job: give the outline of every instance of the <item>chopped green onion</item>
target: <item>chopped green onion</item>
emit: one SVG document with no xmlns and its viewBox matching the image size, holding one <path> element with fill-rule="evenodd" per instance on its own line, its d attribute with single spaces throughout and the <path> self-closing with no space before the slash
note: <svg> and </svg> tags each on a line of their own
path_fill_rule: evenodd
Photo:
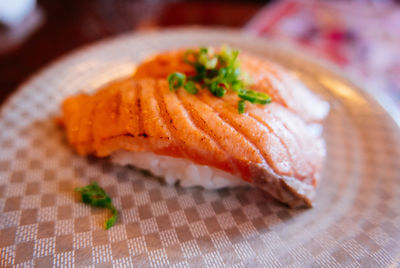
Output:
<svg viewBox="0 0 400 268">
<path fill-rule="evenodd" d="M 252 90 L 240 90 L 238 94 L 240 98 L 250 101 L 251 103 L 266 104 L 271 102 L 271 100 L 270 96 L 266 94 L 261 92 L 257 92 Z"/>
<path fill-rule="evenodd" d="M 205 64 L 206 69 L 215 69 L 217 65 L 218 61 L 218 59 L 216 58 L 211 59 L 207 60 L 207 62 Z"/>
<path fill-rule="evenodd" d="M 234 68 L 233 70 L 235 78 L 236 76 L 237 78 L 240 74 L 241 73 L 240 68 Z"/>
<path fill-rule="evenodd" d="M 167 79 L 169 84 L 169 87 L 171 91 L 174 91 L 178 89 L 183 86 L 186 80 L 186 78 L 185 74 L 179 73 L 180 72 L 177 72 L 170 74 Z"/>
<path fill-rule="evenodd" d="M 197 94 L 198 91 L 194 82 L 193 81 L 189 81 L 184 85 L 184 89 L 188 92 L 192 94 Z"/>
<path fill-rule="evenodd" d="M 184 54 L 183 58 L 184 62 L 190 65 L 195 65 L 196 63 L 196 54 L 194 50 L 188 49 L 190 50 L 187 50 Z M 190 61 L 189 58 L 190 55 L 193 55 L 195 59 L 195 61 Z"/>
<path fill-rule="evenodd" d="M 217 65 L 218 61 L 219 60 L 215 57 L 213 58 L 209 58 L 207 51 L 207 50 L 205 51 L 200 51 L 199 55 L 198 56 L 198 62 L 208 70 L 215 69 Z"/>
<path fill-rule="evenodd" d="M 234 92 L 239 92 L 242 87 L 243 89 L 243 83 L 239 81 L 236 81 L 232 82 L 232 87 L 231 85 L 232 90 L 236 91 Z"/>
<path fill-rule="evenodd" d="M 112 215 L 105 223 L 105 229 L 108 229 L 114 225 L 117 219 L 118 213 L 117 209 L 113 206 L 111 198 L 107 195 L 105 191 L 95 182 L 84 187 L 76 188 L 75 191 L 81 193 L 81 197 L 83 202 L 90 205 L 97 207 L 106 208 L 112 211 Z"/>
<path fill-rule="evenodd" d="M 237 93 L 240 99 L 238 103 L 238 109 L 239 113 L 243 113 L 245 108 L 245 101 L 257 104 L 266 104 L 271 102 L 271 97 L 264 93 L 246 89 L 252 82 L 251 77 L 246 73 L 241 71 L 238 59 L 239 51 L 223 45 L 218 54 L 215 54 L 211 48 L 203 47 L 196 51 L 190 49 L 185 52 L 183 58 L 184 62 L 194 67 L 196 74 L 187 78 L 184 74 L 176 72 L 169 75 L 168 80 L 170 90 L 175 91 L 182 87 L 188 92 L 192 94 L 197 94 L 198 90 L 198 86 L 209 90 L 215 97 L 224 97 L 229 89 Z"/>
<path fill-rule="evenodd" d="M 218 72 L 219 73 L 219 77 L 221 78 L 225 78 L 227 74 L 227 68 L 225 67 L 221 68 L 220 68 Z"/>
<path fill-rule="evenodd" d="M 209 90 L 213 93 L 212 94 L 218 97 L 223 97 L 226 93 L 226 89 L 220 86 L 221 82 L 215 81 L 209 86 Z M 224 84 L 225 86 L 225 83 L 221 83 Z"/>
<path fill-rule="evenodd" d="M 218 87 L 218 81 L 216 81 L 212 82 L 209 86 L 209 90 L 215 95 L 216 92 Z"/>
<path fill-rule="evenodd" d="M 201 47 L 199 50 L 199 54 L 208 54 L 208 48 L 204 47 Z"/>
<path fill-rule="evenodd" d="M 239 53 L 239 51 L 237 50 L 233 50 L 226 46 L 223 46 L 221 49 L 219 56 L 220 59 L 228 65 L 232 65 L 232 66 L 236 64 L 236 60 Z"/>
<path fill-rule="evenodd" d="M 245 100 L 241 100 L 239 101 L 238 102 L 238 111 L 240 114 L 244 113 L 245 109 Z"/>
<path fill-rule="evenodd" d="M 215 94 L 217 97 L 222 97 L 226 94 L 226 90 L 222 87 L 217 87 Z"/>
<path fill-rule="evenodd" d="M 205 78 L 207 74 L 205 66 L 201 65 L 196 63 L 195 67 L 197 74 L 197 75 L 200 80 L 200 81 Z"/>
<path fill-rule="evenodd" d="M 115 224 L 116 220 L 117 220 L 118 212 L 113 205 L 112 207 L 110 207 L 112 214 L 112 215 L 105 223 L 105 228 L 106 230 L 110 228 Z"/>
</svg>

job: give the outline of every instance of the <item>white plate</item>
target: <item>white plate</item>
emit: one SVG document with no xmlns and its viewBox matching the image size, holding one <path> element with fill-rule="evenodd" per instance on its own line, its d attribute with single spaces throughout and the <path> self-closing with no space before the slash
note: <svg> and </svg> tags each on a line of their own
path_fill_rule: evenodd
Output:
<svg viewBox="0 0 400 268">
<path fill-rule="evenodd" d="M 80 266 L 96 264 L 154 266 L 170 265 L 193 266 L 294 266 L 365 266 L 378 267 L 395 265 L 400 262 L 400 130 L 389 114 L 369 95 L 331 68 L 316 63 L 280 43 L 253 38 L 232 30 L 187 28 L 143 34 L 129 34 L 104 41 L 77 51 L 51 65 L 26 82 L 1 109 L 0 128 L 0 266 L 18 264 L 44 266 L 73 264 Z M 328 154 L 314 208 L 306 210 L 291 210 L 270 199 L 265 199 L 257 189 L 242 189 L 209 191 L 198 188 L 188 189 L 168 186 L 140 171 L 113 167 L 107 161 L 77 156 L 66 143 L 62 132 L 53 122 L 63 98 L 81 91 L 90 91 L 112 79 L 130 74 L 137 63 L 152 53 L 177 47 L 227 44 L 275 61 L 289 68 L 314 90 L 330 102 L 331 111 L 325 125 L 325 132 Z M 87 184 L 94 179 L 110 193 L 120 213 L 118 224 L 106 232 L 101 226 L 108 213 L 80 203 L 72 188 Z"/>
</svg>

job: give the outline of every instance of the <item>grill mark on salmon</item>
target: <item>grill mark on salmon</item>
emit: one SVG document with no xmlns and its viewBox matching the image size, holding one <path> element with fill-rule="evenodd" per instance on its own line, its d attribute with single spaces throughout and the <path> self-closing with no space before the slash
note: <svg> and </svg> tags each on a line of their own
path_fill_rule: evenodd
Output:
<svg viewBox="0 0 400 268">
<path fill-rule="evenodd" d="M 221 157 L 227 161 L 226 165 L 222 166 L 223 170 L 228 171 L 232 173 L 238 173 L 237 165 L 236 161 L 233 161 L 229 154 L 215 139 L 215 138 L 208 133 L 198 125 L 198 121 L 194 120 L 193 115 L 184 106 L 179 98 L 179 94 L 170 93 L 167 83 L 161 83 L 164 87 L 163 93 L 168 96 L 175 101 L 176 107 L 179 107 L 180 112 L 183 114 L 183 118 L 182 122 L 186 122 L 192 129 L 192 133 L 195 135 L 183 136 L 181 141 L 185 142 L 188 137 L 194 138 L 195 136 L 197 141 L 192 145 L 194 149 L 198 150 L 203 145 L 212 150 L 208 152 L 215 152 L 216 155 L 211 155 L 207 152 L 201 152 L 201 156 L 204 158 L 203 163 L 209 163 L 209 158 L 212 158 L 216 156 Z M 190 158 L 195 161 L 199 156 L 199 152 L 190 155 Z M 200 137 L 197 137 L 196 133 L 200 134 Z M 174 119 L 173 122 L 180 122 Z M 216 159 L 216 161 L 220 161 L 220 159 Z M 184 130 L 181 127 L 180 131 Z M 198 143 L 199 147 L 196 146 Z M 170 104 L 172 105 L 172 101 Z"/>
<path fill-rule="evenodd" d="M 173 123 L 173 120 L 167 109 L 164 101 L 163 94 L 160 88 L 159 82 L 155 82 L 154 86 L 159 94 L 155 94 L 154 97 L 156 101 L 159 108 L 161 118 L 171 136 L 171 142 L 176 145 L 173 145 L 168 148 L 169 150 L 165 151 L 166 154 L 171 156 L 182 157 L 187 158 L 188 157 L 183 150 L 182 150 L 180 145 L 176 138 L 173 134 L 177 131 L 176 127 Z"/>
<path fill-rule="evenodd" d="M 321 163 L 318 162 L 318 158 L 314 156 L 316 150 L 321 149 L 316 147 L 313 143 L 316 140 L 311 138 L 306 138 L 307 134 L 302 131 L 304 127 L 299 119 L 300 118 L 295 118 L 291 116 L 286 116 L 289 112 L 283 109 L 277 109 L 274 114 L 278 119 L 278 120 L 282 121 L 284 126 L 289 129 L 298 143 L 302 147 L 302 151 L 305 155 L 304 157 L 308 162 L 312 170 L 312 174 L 316 174 Z M 297 131 L 296 135 L 293 131 Z M 324 150 L 322 153 L 324 154 Z M 318 141 L 318 136 L 317 139 Z"/>
<path fill-rule="evenodd" d="M 136 106 L 131 105 L 131 103 L 133 103 L 137 102 L 138 94 L 137 89 L 133 86 L 136 86 L 136 83 L 132 81 L 132 89 L 128 89 L 124 91 L 123 91 L 122 95 L 123 103 L 121 108 L 123 117 L 122 116 L 121 121 L 125 123 L 128 132 L 135 136 L 138 132 L 139 120 L 139 116 L 135 108 Z"/>
<path fill-rule="evenodd" d="M 297 174 L 302 176 L 302 179 L 306 179 L 309 174 L 314 172 L 314 169 L 310 158 L 308 160 L 304 153 L 307 149 L 302 146 L 302 142 L 301 141 L 302 139 L 297 138 L 292 129 L 290 128 L 274 114 L 272 115 L 278 120 L 282 122 L 282 127 L 284 132 L 287 133 L 294 142 L 290 145 L 286 145 L 289 147 L 293 146 L 297 152 L 296 151 L 296 155 L 300 155 L 302 159 L 293 159 L 294 163 L 297 163 L 296 167 L 300 167 L 297 171 L 301 170 L 303 172 L 298 172 Z"/>
<path fill-rule="evenodd" d="M 170 118 L 166 118 L 165 122 L 170 122 L 173 127 L 171 131 L 176 139 L 177 145 L 183 153 L 183 156 L 194 161 L 198 161 L 202 164 L 209 164 L 211 158 L 218 166 L 217 167 L 230 172 L 234 169 L 228 154 L 219 148 L 217 144 L 195 125 L 192 120 L 189 120 L 188 113 L 180 104 L 176 94 L 169 91 L 168 84 L 164 81 L 158 81 L 159 95 L 162 105 L 169 117 Z M 212 155 L 208 152 L 213 152 Z M 220 164 L 225 162 L 227 164 Z"/>
<path fill-rule="evenodd" d="M 231 127 L 241 135 L 245 139 L 246 139 L 262 158 L 262 162 L 267 164 L 273 167 L 274 166 L 272 161 L 269 155 L 259 149 L 261 147 L 257 140 L 260 137 L 255 138 L 246 131 L 242 124 L 247 123 L 249 122 L 243 122 L 239 123 L 230 117 L 225 113 L 213 105 L 205 98 L 203 97 L 207 94 L 202 94 L 202 96 L 199 96 L 199 100 L 200 100 L 214 111 L 219 118 Z M 245 121 L 246 120 L 250 120 L 252 119 L 245 115 L 238 115 L 241 117 L 246 117 Z M 254 121 L 253 121 L 249 123 L 252 124 L 258 124 L 258 122 Z M 288 176 L 291 173 L 287 173 Z"/>
<path fill-rule="evenodd" d="M 292 116 L 288 116 L 288 115 L 283 119 L 280 113 L 281 113 L 282 109 L 278 108 L 280 109 L 275 109 L 275 112 L 271 115 L 273 116 L 279 121 L 282 123 L 282 127 L 287 130 L 287 133 L 289 133 L 294 141 L 299 152 L 302 152 L 302 155 L 304 160 L 307 164 L 308 168 L 311 168 L 306 172 L 314 172 L 314 168 L 311 159 L 309 159 L 305 156 L 304 152 L 306 152 L 308 148 L 305 145 L 305 141 L 308 140 L 304 138 L 300 139 L 301 135 L 296 135 L 295 133 L 295 129 L 293 129 L 293 125 L 289 124 L 294 120 L 292 120 Z M 303 128 L 297 127 L 296 130 L 298 131 L 302 129 Z"/>
<path fill-rule="evenodd" d="M 245 133 L 243 133 L 243 130 L 241 126 L 233 123 L 222 116 L 216 111 L 213 107 L 203 100 L 201 101 L 213 110 L 220 120 L 226 124 L 235 131 L 242 137 L 246 140 L 252 149 L 258 154 L 262 161 L 262 163 L 266 163 L 268 162 L 266 158 L 262 152 L 260 150 L 254 143 L 252 139 Z"/>
<path fill-rule="evenodd" d="M 204 133 L 209 137 L 217 144 L 219 148 L 227 154 L 233 156 L 230 158 L 231 166 L 231 172 L 235 174 L 241 174 L 246 180 L 250 180 L 249 175 L 248 167 L 245 163 L 252 160 L 247 159 L 243 159 L 243 155 L 240 155 L 234 150 L 226 142 L 226 138 L 220 136 L 214 131 L 212 127 L 209 127 L 209 123 L 202 117 L 200 113 L 191 102 L 194 101 L 188 93 L 182 91 L 177 94 L 178 98 L 183 106 L 185 108 L 196 127 Z M 246 144 L 251 146 L 246 146 L 252 153 L 250 154 L 254 155 L 254 153 L 258 154 L 262 161 L 265 162 L 258 150 L 258 149 L 250 144 Z M 218 131 L 221 133 L 232 132 L 233 127 L 229 125 L 221 125 L 224 129 L 224 131 Z M 189 97 L 189 102 L 184 100 Z M 219 123 L 224 123 L 221 119 L 221 122 L 216 122 Z M 181 94 L 185 94 L 184 98 Z M 237 145 L 234 141 L 232 143 Z M 258 163 L 260 161 L 254 160 Z M 204 110 L 201 112 L 205 112 Z"/>
<path fill-rule="evenodd" d="M 136 94 L 137 94 L 136 104 L 138 117 L 138 129 L 137 134 L 142 133 L 143 129 L 143 120 L 142 107 L 141 101 L 142 103 L 141 96 L 142 86 L 141 84 L 137 84 Z"/>
<path fill-rule="evenodd" d="M 142 117 L 143 125 L 143 133 L 140 134 L 145 138 L 149 137 L 155 139 L 149 139 L 149 143 L 152 148 L 158 148 L 156 149 L 162 151 L 171 145 L 171 140 L 170 142 L 171 135 L 164 121 L 161 117 L 159 107 L 157 100 L 153 97 L 157 94 L 155 91 L 155 83 L 152 79 L 143 81 L 143 86 L 146 90 L 141 90 L 141 97 L 143 108 L 143 113 Z M 164 139 L 164 142 L 161 142 L 157 139 Z"/>
<path fill-rule="evenodd" d="M 293 174 L 289 165 L 287 163 L 290 161 L 281 153 L 278 155 L 279 159 L 275 159 L 275 161 L 271 158 L 272 147 L 277 147 L 281 146 L 284 148 L 277 150 L 279 151 L 286 150 L 276 134 L 272 132 L 260 122 L 251 117 L 246 113 L 241 115 L 237 113 L 237 108 L 233 105 L 226 105 L 226 102 L 216 98 L 207 92 L 199 95 L 199 99 L 208 104 L 222 118 L 231 124 L 236 126 L 236 128 L 241 130 L 241 133 L 255 144 L 257 148 L 263 148 L 258 150 L 262 153 L 266 162 L 278 173 L 286 175 L 291 175 Z M 265 146 L 273 144 L 274 146 L 266 148 Z M 241 125 L 247 126 L 245 128 Z"/>
<path fill-rule="evenodd" d="M 309 163 L 305 163 L 304 158 L 302 156 L 302 152 L 298 147 L 297 142 L 293 142 L 293 137 L 288 131 L 284 131 L 281 126 L 281 122 L 275 119 L 274 114 L 267 108 L 262 111 L 258 110 L 256 111 L 251 111 L 249 114 L 259 122 L 265 126 L 278 137 L 282 144 L 284 146 L 289 157 L 294 171 L 296 176 L 301 176 L 300 179 L 304 179 L 309 173 L 309 170 L 303 171 L 303 168 Z M 266 116 L 269 116 L 267 121 Z"/>
</svg>

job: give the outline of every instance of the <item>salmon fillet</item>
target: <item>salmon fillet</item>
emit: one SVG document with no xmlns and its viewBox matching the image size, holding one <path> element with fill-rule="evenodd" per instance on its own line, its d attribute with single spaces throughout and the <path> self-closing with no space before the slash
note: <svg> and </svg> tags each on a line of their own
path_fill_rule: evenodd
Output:
<svg viewBox="0 0 400 268">
<path fill-rule="evenodd" d="M 327 113 L 326 103 L 320 100 L 304 87 L 293 82 L 293 87 L 287 88 L 284 71 L 250 57 L 242 61 L 248 72 L 255 77 L 255 89 L 263 90 L 272 96 L 273 102 L 267 105 L 251 104 L 246 105 L 246 113 L 239 114 L 237 108 L 238 96 L 230 91 L 222 98 L 215 97 L 207 90 L 200 90 L 196 96 L 182 90 L 171 92 L 165 77 L 172 71 L 192 72 L 191 67 L 181 63 L 181 50 L 161 55 L 141 65 L 133 76 L 109 83 L 92 95 L 82 94 L 68 98 L 62 104 L 62 121 L 69 143 L 82 155 L 108 156 L 119 149 L 135 152 L 151 152 L 155 154 L 188 159 L 200 165 L 211 166 L 241 177 L 244 180 L 260 188 L 282 202 L 292 207 L 311 207 L 325 152 L 323 141 L 319 134 L 310 131 L 309 123 L 317 124 Z M 297 96 L 313 96 L 305 103 L 312 106 L 307 109 L 297 102 Z M 297 90 L 305 91 L 301 93 L 292 92 Z"/>
</svg>

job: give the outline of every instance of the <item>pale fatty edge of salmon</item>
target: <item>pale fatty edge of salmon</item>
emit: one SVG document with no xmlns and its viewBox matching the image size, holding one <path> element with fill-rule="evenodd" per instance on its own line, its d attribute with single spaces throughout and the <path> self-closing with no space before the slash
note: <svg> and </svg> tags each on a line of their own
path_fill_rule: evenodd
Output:
<svg viewBox="0 0 400 268">
<path fill-rule="evenodd" d="M 264 164 L 259 164 L 255 163 L 250 165 L 250 169 L 251 173 L 252 181 L 255 186 L 263 190 L 279 201 L 288 205 L 292 208 L 299 208 L 304 207 L 308 208 L 312 207 L 312 206 L 316 191 L 314 186 L 307 184 L 292 177 L 278 175 L 274 173 L 270 167 Z"/>
</svg>

